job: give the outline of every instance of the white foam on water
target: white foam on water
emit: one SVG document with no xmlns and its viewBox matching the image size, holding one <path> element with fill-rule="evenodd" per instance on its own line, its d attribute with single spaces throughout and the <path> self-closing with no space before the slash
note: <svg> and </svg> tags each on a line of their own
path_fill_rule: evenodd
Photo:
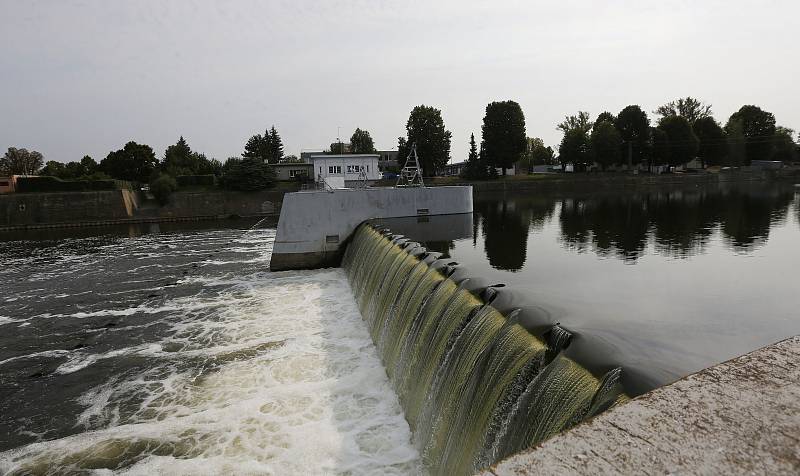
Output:
<svg viewBox="0 0 800 476">
<path fill-rule="evenodd" d="M 98 355 L 75 354 L 58 372 L 75 371 L 104 358 L 123 356 L 157 362 L 139 375 L 118 376 L 84 394 L 79 402 L 86 408 L 78 420 L 88 431 L 56 440 L 35 443 L 0 454 L 0 472 L 41 469 L 66 472 L 83 468 L 114 468 L 126 474 L 413 474 L 422 472 L 407 423 L 355 303 L 343 270 L 336 269 L 305 272 L 272 273 L 264 272 L 228 278 L 191 278 L 193 282 L 212 287 L 227 285 L 224 291 L 168 301 L 156 309 L 173 315 L 171 331 L 160 341 Z M 155 309 L 136 309 L 144 313 Z"/>
<path fill-rule="evenodd" d="M 0 326 L 11 323 L 18 322 L 20 322 L 12 318 L 4 316 L 0 316 Z"/>
</svg>

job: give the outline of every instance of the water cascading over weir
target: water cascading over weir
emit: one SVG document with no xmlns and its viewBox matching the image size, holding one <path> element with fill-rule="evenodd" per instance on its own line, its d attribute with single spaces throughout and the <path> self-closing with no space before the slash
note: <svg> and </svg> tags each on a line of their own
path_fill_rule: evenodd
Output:
<svg viewBox="0 0 800 476">
<path fill-rule="evenodd" d="M 403 408 L 425 466 L 435 474 L 469 474 L 545 439 L 627 399 L 619 385 L 619 369 L 611 370 L 599 378 L 559 351 L 569 340 L 569 333 L 557 327 L 539 335 L 524 327 L 515 312 L 504 315 L 492 306 L 493 288 L 476 293 L 469 290 L 469 279 L 453 280 L 454 266 L 418 244 L 366 222 L 357 228 L 344 254 L 342 262 L 357 302 Z"/>
</svg>

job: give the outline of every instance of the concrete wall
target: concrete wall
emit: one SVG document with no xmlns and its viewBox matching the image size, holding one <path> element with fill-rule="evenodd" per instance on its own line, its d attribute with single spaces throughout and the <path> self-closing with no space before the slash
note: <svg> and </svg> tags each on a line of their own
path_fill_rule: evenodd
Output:
<svg viewBox="0 0 800 476">
<path fill-rule="evenodd" d="M 473 211 L 472 188 L 468 186 L 461 187 L 405 188 L 344 189 L 331 192 L 321 191 L 289 193 L 285 195 L 277 230 L 271 261 L 271 270 L 312 268 L 338 265 L 346 242 L 356 227 L 366 219 L 468 213 Z"/>
<path fill-rule="evenodd" d="M 281 208 L 284 192 L 275 190 L 253 192 L 215 191 L 179 192 L 171 195 L 166 206 L 154 208 L 155 216 L 163 217 L 224 216 L 236 215 L 243 216 L 278 214 Z"/>
<path fill-rule="evenodd" d="M 175 219 L 197 219 L 227 217 L 232 215 L 245 216 L 277 215 L 280 211 L 285 190 L 273 190 L 254 192 L 214 191 L 178 192 L 171 195 L 167 204 L 160 207 L 154 200 L 140 202 L 138 193 L 127 190 L 110 191 L 49 193 L 15 193 L 0 195 L 0 227 L 27 227 L 31 226 L 95 224 L 99 222 L 154 221 L 169 221 Z M 291 186 L 290 191 L 298 189 Z"/>
<path fill-rule="evenodd" d="M 538 445 L 530 450 L 513 456 L 482 472 L 481 476 L 644 474 L 652 475 L 679 474 L 726 475 L 735 474 L 800 475 L 800 337 L 796 336 L 704 370 L 618 406 Z"/>
<path fill-rule="evenodd" d="M 73 223 L 106 220 L 123 219 L 132 217 L 138 205 L 136 194 L 128 190 L 118 190 L 114 191 L 78 192 L 50 193 L 32 193 L 28 194 L 18 193 L 7 194 L 0 196 L 0 226 L 26 225 L 50 223 Z"/>
</svg>

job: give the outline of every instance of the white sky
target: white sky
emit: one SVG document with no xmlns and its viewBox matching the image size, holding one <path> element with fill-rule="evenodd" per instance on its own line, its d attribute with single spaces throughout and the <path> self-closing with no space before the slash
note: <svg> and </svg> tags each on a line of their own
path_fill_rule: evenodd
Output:
<svg viewBox="0 0 800 476">
<path fill-rule="evenodd" d="M 39 150 L 47 160 L 71 161 L 88 154 L 99 160 L 131 139 L 151 145 L 161 158 L 165 147 L 184 135 L 193 149 L 220 159 L 240 154 L 247 138 L 275 123 L 288 154 L 323 147 L 335 140 L 338 126 L 345 141 L 356 127 L 369 129 L 378 148 L 395 148 L 412 107 L 422 103 L 440 108 L 452 138 L 452 160 L 464 160 L 471 131 L 478 137 L 486 103 L 510 98 L 520 102 L 526 117 L 528 134 L 555 146 L 561 138 L 555 126 L 565 115 L 588 109 L 594 117 L 604 109 L 615 113 L 628 104 L 639 104 L 648 112 L 667 101 L 687 94 L 709 102 L 721 123 L 743 104 L 756 104 L 775 114 L 778 124 L 800 129 L 800 63 L 797 59 L 800 1 L 569 1 L 551 2 L 397 1 L 306 2 L 302 1 L 40 1 L 0 0 L 0 151 L 10 146 Z"/>
</svg>

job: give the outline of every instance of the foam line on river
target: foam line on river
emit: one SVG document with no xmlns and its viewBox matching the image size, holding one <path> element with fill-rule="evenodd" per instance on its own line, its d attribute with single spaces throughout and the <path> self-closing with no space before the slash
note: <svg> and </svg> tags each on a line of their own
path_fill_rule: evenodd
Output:
<svg viewBox="0 0 800 476">
<path fill-rule="evenodd" d="M 97 319 L 120 318 L 119 324 L 99 334 L 142 332 L 137 326 L 149 326 L 146 342 L 99 351 L 96 345 L 56 354 L 63 360 L 53 379 L 110 369 L 105 382 L 83 391 L 76 402 L 82 410 L 75 416 L 76 433 L 33 443 L 0 453 L 0 473 L 41 474 L 105 468 L 131 474 L 177 473 L 190 474 L 256 473 L 273 474 L 406 474 L 419 472 L 419 454 L 410 442 L 411 433 L 356 305 L 343 269 L 285 273 L 204 271 L 182 278 L 174 290 L 192 289 L 183 296 L 156 298 L 144 305 L 125 307 L 136 312 L 114 316 L 96 306 L 89 312 L 62 313 L 61 322 L 87 322 L 86 316 Z M 252 248 L 263 243 L 264 234 L 239 258 L 246 262 L 259 261 Z M 229 253 L 225 261 L 236 261 L 236 253 Z M 125 371 L 112 370 L 124 364 Z"/>
</svg>

